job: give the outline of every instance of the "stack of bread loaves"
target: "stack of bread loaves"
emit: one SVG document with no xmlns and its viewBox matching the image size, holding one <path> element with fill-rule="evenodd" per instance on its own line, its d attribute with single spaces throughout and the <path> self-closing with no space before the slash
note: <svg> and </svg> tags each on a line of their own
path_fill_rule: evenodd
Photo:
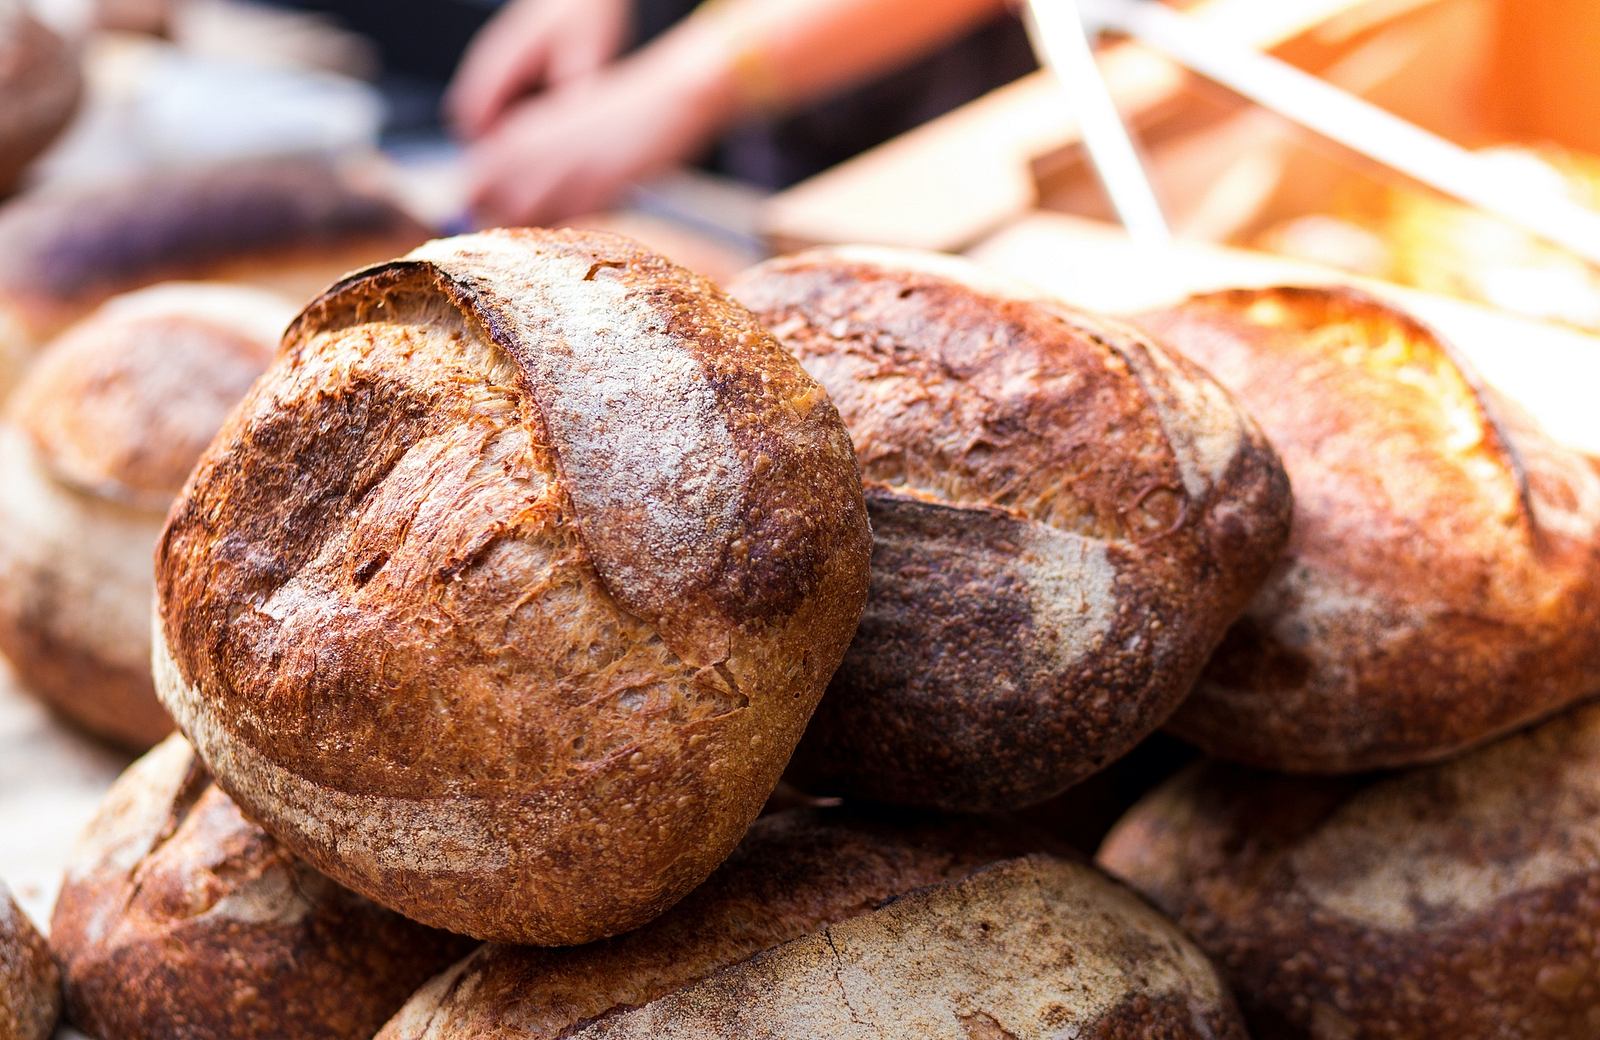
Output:
<svg viewBox="0 0 1600 1040">
<path fill-rule="evenodd" d="M 1256 413 L 1284 457 L 1296 490 L 1295 534 L 1271 578 L 1225 641 L 1171 726 L 1214 754 L 1254 766 L 1299 773 L 1347 773 L 1433 762 L 1516 730 L 1600 691 L 1600 466 L 1550 441 L 1526 416 L 1484 389 L 1432 331 L 1380 301 L 1347 290 L 1274 290 L 1210 294 L 1138 321 L 1206 365 Z M 1212 763 L 1178 776 L 1135 807 L 1105 842 L 1100 860 L 1178 918 L 1226 972 L 1257 1038 L 1519 1037 L 1535 1040 L 1594 1037 L 1600 1029 L 1600 867 L 1593 839 L 1600 825 L 1600 715 L 1587 706 L 1449 761 L 1388 776 L 1289 778 Z"/>
<path fill-rule="evenodd" d="M 520 231 L 448 239 L 346 277 L 307 306 L 188 477 L 155 545 L 155 688 L 182 730 L 130 769 L 86 834 L 56 906 L 53 937 L 72 1021 L 99 1037 L 749 1036 L 928 1036 L 1243 1037 L 1238 1011 L 1211 964 L 1173 925 L 1102 874 L 1017 823 L 950 821 L 857 808 L 784 810 L 755 822 L 858 630 L 873 554 L 903 554 L 876 606 L 902 657 L 924 640 L 931 682 L 914 690 L 929 728 L 974 706 L 960 653 L 996 663 L 1003 640 L 1026 648 L 946 769 L 929 763 L 884 676 L 867 724 L 903 736 L 877 790 L 817 767 L 797 779 L 938 805 L 1021 807 L 1093 772 L 1163 722 L 1284 544 L 1290 502 L 1281 466 L 1255 425 L 1202 373 L 1126 327 L 1072 313 L 920 256 L 805 258 L 905 309 L 859 307 L 875 338 L 967 432 L 968 452 L 934 419 L 868 447 L 856 398 L 816 382 L 764 326 L 789 272 L 754 271 L 741 289 L 759 316 L 697 277 L 612 234 Z M 159 479 L 180 453 L 128 449 L 130 427 L 171 420 L 144 359 L 160 338 L 125 331 L 134 304 L 116 303 L 66 339 L 95 342 L 74 365 L 49 353 L 14 408 L 28 463 L 76 494 L 106 485 L 171 493 Z M 918 458 L 916 476 L 872 488 L 876 549 L 858 465 L 871 452 Z M 919 583 L 930 602 L 960 608 L 908 638 Z M 781 304 L 833 330 L 835 299 Z M 1043 741 L 1020 742 L 1019 715 L 1045 726 Z M 806 758 L 838 762 L 825 730 Z M 953 368 L 985 395 L 964 406 Z M 468 950 L 450 933 L 493 942 L 444 970 Z"/>
<path fill-rule="evenodd" d="M 1101 857 L 1157 906 L 1009 814 L 1074 788 L 1167 724 L 1209 752 L 1283 770 L 1335 772 L 1432 761 L 1571 706 L 1600 667 L 1600 472 L 1485 394 L 1429 331 L 1372 299 L 1332 290 L 1221 294 L 1126 322 L 1080 313 L 948 258 L 873 249 L 822 250 L 759 265 L 722 290 L 622 237 L 598 232 L 513 230 L 444 239 L 341 278 L 290 320 L 274 354 L 242 330 L 243 296 L 208 312 L 191 286 L 113 303 L 52 345 L 12 406 L 7 455 L 21 499 L 8 563 L 34 590 L 0 598 L 0 643 L 53 703 L 128 743 L 154 740 L 166 718 L 120 733 L 147 689 L 91 617 L 113 599 L 36 548 L 48 536 L 154 546 L 154 692 L 179 729 L 124 774 L 84 837 L 57 903 L 51 936 L 71 1022 L 101 1039 L 728 1037 L 1147 1038 L 1429 1036 L 1587 1037 L 1600 1016 L 1590 831 L 1600 819 L 1589 709 L 1451 763 L 1388 779 L 1288 780 L 1211 764 L 1181 775 L 1125 817 Z M 781 779 L 845 803 L 761 811 Z M 118 626 L 134 617 L 132 580 L 116 594 Z M 187 300 L 181 320 L 150 301 Z"/>
</svg>

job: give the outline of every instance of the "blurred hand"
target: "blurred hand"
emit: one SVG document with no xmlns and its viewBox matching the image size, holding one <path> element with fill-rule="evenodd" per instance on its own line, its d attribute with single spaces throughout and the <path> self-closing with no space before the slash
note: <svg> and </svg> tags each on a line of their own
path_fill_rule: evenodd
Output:
<svg viewBox="0 0 1600 1040">
<path fill-rule="evenodd" d="M 482 136 L 524 95 L 540 89 L 564 86 L 598 71 L 620 53 L 630 29 L 631 0 L 510 0 L 472 40 L 445 97 L 445 112 L 460 134 L 470 139 Z"/>
<path fill-rule="evenodd" d="M 516 105 L 468 151 L 469 202 L 481 226 L 551 224 L 574 215 L 608 207 L 634 182 L 690 158 L 708 143 L 726 119 L 729 100 L 716 62 L 687 49 L 668 49 L 633 57 L 598 75 L 541 93 Z"/>
</svg>

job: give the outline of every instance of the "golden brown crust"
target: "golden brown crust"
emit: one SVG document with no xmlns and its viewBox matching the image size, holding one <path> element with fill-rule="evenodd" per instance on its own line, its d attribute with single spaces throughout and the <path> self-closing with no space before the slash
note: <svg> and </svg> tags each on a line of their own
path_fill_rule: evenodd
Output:
<svg viewBox="0 0 1600 1040">
<path fill-rule="evenodd" d="M 77 108 L 82 91 L 82 78 L 75 55 L 63 39 L 37 21 L 18 0 L 0 0 L 0 96 L 7 102 L 0 109 L 0 197 L 13 188 L 25 167 L 58 136 Z"/>
<path fill-rule="evenodd" d="M 198 278 L 254 285 L 304 300 L 347 270 L 403 253 L 428 237 L 428 231 L 381 192 L 362 183 L 359 173 L 320 159 L 298 158 L 231 163 L 43 192 L 13 201 L 0 214 L 0 358 L 18 372 L 45 341 L 110 296 L 165 280 Z"/>
<path fill-rule="evenodd" d="M 0 646 L 26 687 L 81 726 L 119 744 L 142 751 L 171 731 L 172 722 L 156 698 L 148 667 L 152 585 L 149 562 L 167 506 L 224 417 L 270 360 L 277 336 L 294 312 L 285 301 L 257 290 L 207 284 L 173 284 L 119 297 L 51 344 L 10 402 L 0 442 Z"/>
<path fill-rule="evenodd" d="M 925 888 L 750 958 L 637 1009 L 621 1010 L 566 1033 L 571 1038 L 800 1038 L 805 1037 L 1041 1040 L 1069 1035 L 1094 1040 L 1245 1038 L 1240 1018 L 1214 967 L 1174 926 L 1125 889 L 1083 864 L 1041 853 L 995 863 L 961 879 Z"/>
<path fill-rule="evenodd" d="M 93 1036 L 159 1040 L 180 1036 L 197 1040 L 243 1040 L 292 1037 L 314 1040 L 366 1040 L 421 982 L 463 951 L 468 941 L 426 929 L 342 889 L 308 868 L 260 828 L 248 822 L 206 776 L 188 744 L 176 734 L 134 765 L 116 784 L 79 845 L 54 912 L 52 945 L 64 969 L 69 1019 Z"/>
<path fill-rule="evenodd" d="M 48 1040 L 53 1035 L 61 1008 L 60 978 L 48 946 L 15 902 L 4 884 L 0 882 L 0 1036 L 10 1040 Z"/>
<path fill-rule="evenodd" d="M 1040 802 L 1112 761 L 1164 721 L 1187 691 L 1216 642 L 1258 585 L 1286 537 L 1291 500 L 1282 469 L 1260 432 L 1205 375 L 1124 327 L 985 283 L 977 272 L 950 259 L 889 251 L 823 250 L 763 264 L 733 287 L 831 393 L 852 433 L 875 529 L 872 591 L 860 631 L 796 757 L 795 778 L 822 790 L 946 808 L 980 809 Z"/>
<path fill-rule="evenodd" d="M 758 819 L 728 861 L 679 905 L 641 930 L 578 948 L 546 949 L 490 945 L 483 948 L 420 990 L 379 1035 L 382 1040 L 439 1040 L 515 1036 L 530 1040 L 552 1040 L 603 1016 L 645 1004 L 741 960 L 832 923 L 868 911 L 911 890 L 964 877 L 989 861 L 1026 852 L 1035 846 L 1025 834 L 976 823 L 897 819 L 836 809 L 798 809 Z"/>
<path fill-rule="evenodd" d="M 1600 651 L 1600 475 L 1586 459 L 1553 443 L 1531 423 L 1483 393 L 1444 342 L 1413 318 L 1352 289 L 1268 289 L 1217 293 L 1138 319 L 1146 329 L 1207 367 L 1251 409 L 1282 454 L 1296 491 L 1296 520 L 1290 546 L 1271 579 L 1224 641 L 1196 691 L 1170 723 L 1174 731 L 1215 754 L 1268 768 L 1313 772 L 1352 771 L 1432 760 L 1516 728 L 1592 693 Z"/>
<path fill-rule="evenodd" d="M 1114 830 L 1101 852 L 1101 861 L 1174 915 L 1225 970 L 1258 1039 L 1370 1037 L 1379 1040 L 1432 1036 L 1492 1036 L 1528 1040 L 1572 1040 L 1592 1036 L 1600 1013 L 1600 946 L 1593 923 L 1600 912 L 1600 869 L 1593 854 L 1600 827 L 1600 708 L 1588 706 L 1447 763 L 1381 779 L 1274 777 L 1223 764 L 1195 767 L 1148 797 Z"/>
<path fill-rule="evenodd" d="M 865 593 L 869 534 L 848 439 L 828 398 L 748 315 L 705 282 L 612 235 L 524 231 L 491 233 L 433 243 L 410 258 L 350 277 L 310 307 L 287 335 L 285 352 L 214 443 L 172 513 L 158 553 L 158 689 L 227 790 L 320 870 L 422 921 L 505 942 L 571 943 L 635 927 L 659 914 L 715 869 L 760 810 L 853 631 Z"/>
</svg>

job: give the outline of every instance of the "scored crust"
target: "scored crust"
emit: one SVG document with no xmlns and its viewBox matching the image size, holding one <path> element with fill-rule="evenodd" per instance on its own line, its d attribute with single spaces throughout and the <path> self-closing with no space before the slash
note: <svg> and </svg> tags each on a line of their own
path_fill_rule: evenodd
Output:
<svg viewBox="0 0 1600 1040">
<path fill-rule="evenodd" d="M 540 1040 L 584 1036 L 803 1036 L 1057 1036 L 1079 1025 L 1082 1037 L 1242 1037 L 1235 1009 L 1210 965 L 1173 928 L 1126 892 L 1085 867 L 1046 855 L 1031 856 L 1037 840 L 1014 828 L 979 822 L 919 820 L 827 809 L 790 811 L 762 818 L 727 863 L 672 912 L 636 933 L 577 949 L 484 948 L 423 988 L 379 1035 L 381 1040 L 454 1040 L 504 1036 Z"/>
<path fill-rule="evenodd" d="M 1184 696 L 1213 646 L 1259 584 L 1287 535 L 1291 499 L 1283 472 L 1261 432 L 1206 375 L 1123 326 L 1053 304 L 952 257 L 860 248 L 815 251 L 757 266 L 732 288 L 829 391 L 853 436 L 874 529 L 873 584 L 860 631 L 795 759 L 795 779 L 818 790 L 956 809 L 991 809 L 1042 801 L 1101 768 L 1162 723 Z"/>
<path fill-rule="evenodd" d="M 1515 409 L 1487 394 L 1439 336 L 1401 311 L 1353 289 L 1278 289 L 1214 293 L 1138 319 L 1152 334 L 1206 366 L 1251 409 L 1283 457 L 1296 491 L 1296 521 L 1289 548 L 1271 578 L 1227 637 L 1170 728 L 1216 755 L 1274 769 L 1311 772 L 1355 771 L 1432 760 L 1516 728 L 1595 692 L 1600 651 L 1600 473 L 1589 459 L 1555 444 Z"/>
<path fill-rule="evenodd" d="M 48 1040 L 54 1033 L 61 1006 L 59 974 L 45 941 L 15 902 L 9 889 L 0 881 L 0 1036 L 10 1040 Z"/>
<path fill-rule="evenodd" d="M 1380 779 L 1279 777 L 1225 764 L 1196 766 L 1148 796 L 1113 830 L 1099 859 L 1174 916 L 1225 971 L 1258 1040 L 1295 1037 L 1513 1036 L 1536 1040 L 1592 1036 L 1600 1009 L 1600 952 L 1593 923 L 1600 912 L 1600 870 L 1593 853 L 1600 836 L 1600 707 L 1587 706 L 1446 763 Z"/>
<path fill-rule="evenodd" d="M 660 999 L 569 1031 L 570 1038 L 656 1038 L 833 1037 L 872 1040 L 912 1036 L 934 1040 L 1011 1037 L 1028 1040 L 1070 1035 L 1088 1040 L 1223 1040 L 1244 1040 L 1244 1026 L 1216 970 L 1176 927 L 1134 895 L 1089 867 L 1055 856 L 1035 854 L 990 865 L 954 882 L 922 889 L 727 968 Z"/>
<path fill-rule="evenodd" d="M 340 888 L 296 859 L 280 843 L 241 816 L 237 807 L 211 783 L 186 741 L 174 734 L 119 778 L 76 850 L 53 915 L 52 944 L 64 968 L 69 1019 L 94 1036 L 253 1040 L 294 1036 L 303 1040 L 366 1040 L 420 983 L 464 950 L 468 941 L 428 930 Z"/>
<path fill-rule="evenodd" d="M 553 949 L 487 945 L 422 988 L 380 1033 L 380 1040 L 443 1040 L 513 1034 L 529 1040 L 556 1040 L 579 1026 L 665 996 L 726 966 L 918 888 L 957 879 L 998 858 L 1022 854 L 1034 846 L 1025 834 L 979 823 L 892 819 L 882 814 L 831 809 L 795 809 L 761 817 L 725 864 L 670 912 L 633 933 L 580 947 Z"/>
<path fill-rule="evenodd" d="M 227 413 L 270 360 L 277 336 L 294 312 L 285 301 L 254 289 L 206 284 L 168 284 L 119 297 L 52 343 L 9 403 L 0 444 L 0 645 L 26 687 L 88 730 L 124 746 L 144 750 L 171 730 L 171 721 L 156 699 L 150 673 L 151 555 L 170 501 Z"/>
<path fill-rule="evenodd" d="M 614 235 L 523 230 L 448 239 L 346 279 L 310 306 L 288 333 L 283 354 L 215 442 L 173 510 L 158 552 L 157 688 L 226 791 L 322 871 L 419 920 L 486 938 L 537 943 L 583 942 L 649 921 L 700 881 L 729 853 L 772 789 L 855 625 L 865 592 L 869 534 L 848 439 L 828 398 L 747 314 L 702 280 Z"/>
</svg>

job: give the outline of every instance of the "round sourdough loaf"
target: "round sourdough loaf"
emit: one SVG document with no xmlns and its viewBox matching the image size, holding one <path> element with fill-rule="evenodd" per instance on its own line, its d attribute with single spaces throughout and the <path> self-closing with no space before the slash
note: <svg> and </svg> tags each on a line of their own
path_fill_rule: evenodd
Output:
<svg viewBox="0 0 1600 1040">
<path fill-rule="evenodd" d="M 1401 1040 L 1423 1037 L 1503 1037 L 1521 1040 L 1578 1040 L 1596 1036 L 1600 1017 L 1600 857 L 1600 707 L 1588 706 L 1447 763 L 1378 779 L 1277 777 L 1222 763 L 1195 767 L 1152 794 L 1118 825 L 1101 850 L 1101 862 L 1173 915 L 1224 970 L 1258 1040 L 1287 1038 Z"/>
<path fill-rule="evenodd" d="M 249 161 L 151 173 L 32 193 L 0 207 L 0 393 L 11 388 L 46 341 L 113 295 L 168 280 L 199 279 L 254 285 L 303 301 L 352 268 L 397 256 L 428 238 L 428 232 L 388 197 L 363 166 L 340 165 L 313 157 Z"/>
<path fill-rule="evenodd" d="M 27 688 L 81 726 L 124 746 L 143 751 L 171 730 L 173 724 L 156 699 L 150 674 L 151 556 L 168 507 L 211 437 L 270 360 L 278 338 L 295 311 L 285 300 L 259 290 L 201 283 L 173 283 L 118 297 L 51 344 L 10 401 L 0 430 L 0 647 Z"/>
<path fill-rule="evenodd" d="M 1024 836 L 981 824 L 886 819 L 827 809 L 787 811 L 762 818 L 724 866 L 674 910 L 638 932 L 576 949 L 486 946 L 421 989 L 379 1035 L 379 1040 L 435 1040 L 685 1036 L 700 1038 L 793 1037 L 1045 1038 L 1244 1038 L 1236 1012 L 1214 969 L 1179 932 L 1130 893 L 1079 863 L 1041 852 Z"/>
<path fill-rule="evenodd" d="M 0 196 L 4 196 L 16 183 L 26 166 L 60 134 L 77 108 L 82 91 L 82 77 L 75 54 L 65 41 L 29 14 L 25 0 L 0 0 L 0 97 L 6 102 L 0 106 Z"/>
<path fill-rule="evenodd" d="M 54 912 L 51 944 L 63 968 L 69 1021 L 91 1035 L 106 1040 L 367 1040 L 421 983 L 469 949 L 471 941 L 426 929 L 335 885 L 303 864 L 267 833 L 244 819 L 235 805 L 211 783 L 186 740 L 175 734 L 133 765 L 113 786 L 74 854 Z"/>
<path fill-rule="evenodd" d="M 53 1036 L 61 1008 L 60 976 L 46 943 L 14 901 L 8 888 L 0 882 L 0 1036 L 10 1040 L 48 1040 Z"/>
<path fill-rule="evenodd" d="M 674 903 L 725 859 L 771 792 L 854 631 L 866 592 L 870 537 L 849 439 L 829 398 L 746 312 L 699 278 L 614 235 L 523 230 L 446 239 L 347 278 L 310 306 L 289 330 L 282 353 L 209 449 L 174 508 L 157 552 L 157 689 L 222 786 L 255 818 L 326 874 L 418 920 L 483 938 L 541 944 L 580 943 L 641 925 Z"/>
<path fill-rule="evenodd" d="M 1552 442 L 1526 417 L 1481 389 L 1473 375 L 1431 330 L 1380 300 L 1352 290 L 1283 288 L 1216 293 L 1138 319 L 1154 336 L 1211 370 L 1257 416 L 1285 461 L 1295 488 L 1296 516 L 1292 542 L 1268 582 L 1229 633 L 1170 728 L 1216 755 L 1271 769 L 1304 772 L 1358 771 L 1434 760 L 1536 720 L 1600 690 L 1600 475 L 1595 462 Z"/>
<path fill-rule="evenodd" d="M 1105 766 L 1166 720 L 1189 689 L 1208 655 L 1267 573 L 1286 537 L 1291 507 L 1288 483 L 1274 453 L 1256 427 L 1206 375 L 1127 328 L 1041 299 L 952 258 L 887 250 L 833 249 L 771 261 L 743 275 L 732 288 L 829 391 L 854 439 L 874 530 L 873 587 L 859 633 L 796 757 L 795 778 L 817 790 L 954 809 L 991 809 L 1042 801 Z"/>
</svg>

